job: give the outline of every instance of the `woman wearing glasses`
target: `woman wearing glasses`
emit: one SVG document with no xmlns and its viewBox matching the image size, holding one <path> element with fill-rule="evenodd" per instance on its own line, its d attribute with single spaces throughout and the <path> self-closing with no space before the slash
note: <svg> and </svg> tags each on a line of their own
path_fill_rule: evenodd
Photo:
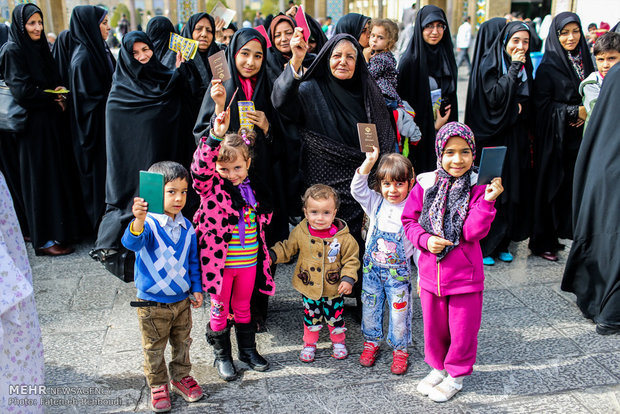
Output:
<svg viewBox="0 0 620 414">
<path fill-rule="evenodd" d="M 419 143 L 410 154 L 416 173 L 432 171 L 436 169 L 436 158 L 434 145 L 436 131 L 447 122 L 458 120 L 458 113 L 456 92 L 457 82 L 457 71 L 450 32 L 444 11 L 436 6 L 429 5 L 422 8 L 416 18 L 413 38 L 408 48 L 401 58 L 399 68 L 398 91 L 402 99 L 408 102 L 416 112 L 415 121 L 423 134 Z"/>
</svg>

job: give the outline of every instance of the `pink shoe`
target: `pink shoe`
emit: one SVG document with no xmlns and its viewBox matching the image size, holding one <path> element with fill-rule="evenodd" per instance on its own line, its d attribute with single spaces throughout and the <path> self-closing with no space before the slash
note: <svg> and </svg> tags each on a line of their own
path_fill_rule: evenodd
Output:
<svg viewBox="0 0 620 414">
<path fill-rule="evenodd" d="M 171 387 L 172 391 L 180 395 L 185 401 L 190 402 L 194 402 L 200 400 L 203 396 L 203 390 L 191 376 L 187 376 L 178 381 L 171 380 Z"/>
<path fill-rule="evenodd" d="M 171 402 L 168 387 L 168 383 L 160 386 L 155 387 L 151 387 L 151 401 L 150 399 L 151 410 L 158 413 L 163 412 L 167 412 L 171 410 Z"/>
<path fill-rule="evenodd" d="M 346 359 L 348 355 L 348 351 L 344 343 L 333 343 L 333 346 L 332 357 L 338 360 Z"/>
</svg>

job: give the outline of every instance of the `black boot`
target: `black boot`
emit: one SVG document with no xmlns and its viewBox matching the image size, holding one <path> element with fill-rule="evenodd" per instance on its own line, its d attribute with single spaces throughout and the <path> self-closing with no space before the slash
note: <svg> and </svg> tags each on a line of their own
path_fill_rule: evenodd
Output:
<svg viewBox="0 0 620 414">
<path fill-rule="evenodd" d="M 262 357 L 256 350 L 255 336 L 256 332 L 254 323 L 245 323 L 247 324 L 236 323 L 235 326 L 237 342 L 239 350 L 239 360 L 249 365 L 252 370 L 259 371 L 266 371 L 269 367 L 269 362 Z"/>
<path fill-rule="evenodd" d="M 237 373 L 232 360 L 231 350 L 230 329 L 229 327 L 221 331 L 213 331 L 208 324 L 207 329 L 206 337 L 209 344 L 213 346 L 215 359 L 214 364 L 218 371 L 219 376 L 226 381 L 231 381 L 237 378 Z"/>
</svg>

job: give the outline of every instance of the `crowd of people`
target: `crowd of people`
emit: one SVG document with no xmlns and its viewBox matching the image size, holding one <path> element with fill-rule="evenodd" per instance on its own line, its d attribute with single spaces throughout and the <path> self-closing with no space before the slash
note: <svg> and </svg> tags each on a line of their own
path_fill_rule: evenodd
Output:
<svg viewBox="0 0 620 414">
<path fill-rule="evenodd" d="M 530 51 L 538 36 L 531 23 L 495 18 L 482 23 L 478 31 L 471 66 L 464 123 L 458 122 L 458 67 L 468 56 L 470 26 L 458 31 L 458 65 L 445 12 L 432 4 L 421 8 L 413 21 L 410 40 L 397 61 L 393 53 L 399 39 L 399 29 L 393 21 L 348 13 L 332 28 L 307 16 L 309 38 L 296 23 L 297 7 L 268 19 L 256 15 L 268 36 L 253 28 L 226 27 L 207 13 L 192 14 L 179 34 L 197 42 L 197 54 L 189 60 L 167 48 L 174 25 L 166 17 L 151 17 L 145 31 L 125 32 L 116 60 L 106 42 L 110 28 L 105 8 L 78 5 L 72 12 L 69 30 L 60 33 L 51 52 L 46 41 L 42 11 L 34 3 L 15 6 L 8 37 L 0 52 L 0 74 L 18 104 L 28 111 L 24 131 L 0 133 L 0 169 L 10 190 L 22 232 L 38 255 L 70 255 L 73 243 L 97 237 L 91 256 L 116 273 L 135 272 L 138 310 L 152 407 L 157 412 L 170 409 L 169 387 L 190 402 L 202 398 L 202 390 L 189 373 L 190 306 L 202 307 L 203 293 L 210 294 L 210 321 L 206 329 L 220 377 L 229 381 L 237 377 L 231 354 L 230 331 L 234 322 L 240 360 L 259 372 L 270 365 L 256 350 L 255 333 L 265 327 L 276 264 L 298 257 L 292 285 L 303 295 L 304 315 L 302 362 L 312 362 L 322 322 L 328 325 L 335 359 L 347 358 L 343 295 L 355 296 L 361 309 L 364 344 L 360 365 L 373 366 L 383 339 L 393 348 L 392 373 L 405 374 L 411 337 L 411 297 L 417 289 L 422 305 L 426 361 L 433 369 L 417 388 L 434 401 L 447 401 L 460 390 L 475 361 L 484 285 L 484 266 L 513 261 L 509 243 L 528 240 L 532 254 L 557 262 L 562 239 L 573 239 L 562 288 L 575 293 L 583 315 L 594 320 L 601 335 L 620 332 L 619 265 L 613 253 L 617 241 L 613 184 L 615 179 L 613 102 L 618 98 L 620 43 L 617 26 L 589 46 L 577 14 L 566 12 L 553 17 L 535 76 Z M 152 213 L 137 192 L 141 169 L 164 175 L 164 214 Z M 488 184 L 477 185 L 479 156 L 482 147 L 507 146 L 503 173 Z M 375 125 L 378 144 L 366 153 L 360 151 L 359 123 Z M 208 58 L 224 49 L 230 78 L 222 80 L 213 75 Z M 162 356 L 168 338 L 173 349 L 169 376 Z M 390 310 L 388 335 L 383 333 L 383 310 L 386 302 Z"/>
</svg>

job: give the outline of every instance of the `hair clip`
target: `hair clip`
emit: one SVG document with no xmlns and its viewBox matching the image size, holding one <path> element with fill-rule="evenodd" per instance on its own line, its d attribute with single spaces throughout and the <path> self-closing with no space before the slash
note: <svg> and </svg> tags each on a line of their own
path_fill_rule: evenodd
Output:
<svg viewBox="0 0 620 414">
<path fill-rule="evenodd" d="M 246 137 L 246 133 L 244 132 L 243 131 L 242 135 L 241 135 L 243 140 L 247 146 L 250 146 L 250 140 Z"/>
</svg>

